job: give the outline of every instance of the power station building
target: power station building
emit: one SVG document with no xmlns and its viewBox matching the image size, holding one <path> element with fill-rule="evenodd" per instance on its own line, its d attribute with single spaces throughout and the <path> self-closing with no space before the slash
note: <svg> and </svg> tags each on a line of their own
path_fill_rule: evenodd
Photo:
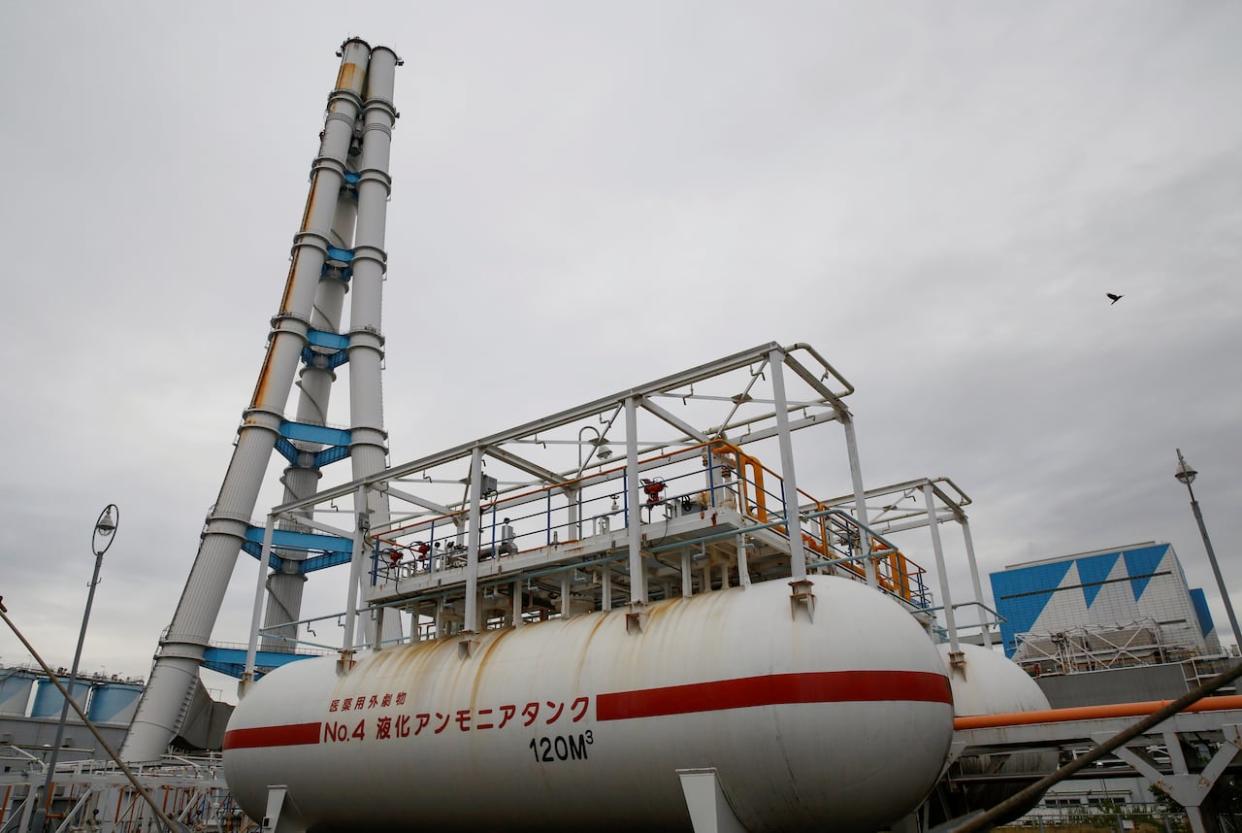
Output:
<svg viewBox="0 0 1242 833">
<path fill-rule="evenodd" d="M 1079 553 L 1008 566 L 990 576 L 998 613 L 1002 618 L 1001 632 L 1005 654 L 1034 673 L 1066 673 L 1179 661 L 1198 656 L 1219 654 L 1221 650 L 1202 588 L 1190 588 L 1175 551 L 1169 543 L 1144 542 L 1116 548 Z"/>
</svg>

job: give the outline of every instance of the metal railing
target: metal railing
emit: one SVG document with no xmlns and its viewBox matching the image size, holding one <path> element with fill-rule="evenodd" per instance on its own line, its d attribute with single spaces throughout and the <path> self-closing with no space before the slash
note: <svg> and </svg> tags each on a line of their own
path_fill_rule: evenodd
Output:
<svg viewBox="0 0 1242 833">
<path fill-rule="evenodd" d="M 683 515 L 731 510 L 743 517 L 744 525 L 727 533 L 731 536 L 767 530 L 788 540 L 784 478 L 735 446 L 716 440 L 640 459 L 638 467 L 644 501 L 636 509 L 641 524 L 668 523 Z M 563 546 L 627 528 L 632 518 L 624 464 L 572 480 L 493 498 L 480 506 L 480 561 L 506 558 L 541 548 Z M 802 542 L 820 565 L 865 581 L 867 561 L 874 564 L 881 589 L 917 607 L 926 608 L 932 603 L 924 570 L 884 537 L 864 527 L 844 510 L 828 507 L 800 489 L 817 511 L 800 513 Z M 467 510 L 412 520 L 370 539 L 370 577 L 372 586 L 467 566 Z M 869 542 L 870 553 L 862 552 L 863 542 Z M 695 544 L 709 540 L 698 536 Z"/>
</svg>

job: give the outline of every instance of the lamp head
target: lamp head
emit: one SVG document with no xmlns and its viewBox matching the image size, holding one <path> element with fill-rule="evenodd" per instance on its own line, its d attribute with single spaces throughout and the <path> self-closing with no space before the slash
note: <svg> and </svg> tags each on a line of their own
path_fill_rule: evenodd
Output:
<svg viewBox="0 0 1242 833">
<path fill-rule="evenodd" d="M 1180 482 L 1188 486 L 1193 482 L 1197 475 L 1197 471 L 1190 465 L 1185 460 L 1179 448 L 1178 451 L 1178 466 L 1174 477 Z"/>
<path fill-rule="evenodd" d="M 109 504 L 100 514 L 93 529 L 92 540 L 92 551 L 97 556 L 102 556 L 109 548 L 115 539 L 115 533 L 118 527 L 119 519 L 119 511 L 115 504 Z"/>
<path fill-rule="evenodd" d="M 112 507 L 110 506 L 105 509 L 103 514 L 96 523 L 96 530 L 100 536 L 107 537 L 113 534 L 116 529 L 116 521 L 114 516 Z"/>
</svg>

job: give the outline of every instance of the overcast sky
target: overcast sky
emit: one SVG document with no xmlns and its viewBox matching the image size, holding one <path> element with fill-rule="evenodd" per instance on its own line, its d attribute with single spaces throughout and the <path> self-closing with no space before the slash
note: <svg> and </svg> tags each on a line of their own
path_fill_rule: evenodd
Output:
<svg viewBox="0 0 1242 833">
<path fill-rule="evenodd" d="M 1242 4 L 1127 2 L 693 3 L 6 3 L 0 8 L 4 277 L 4 464 L 0 469 L 0 595 L 51 662 L 68 665 L 90 574 L 90 528 L 104 503 L 122 506 L 119 538 L 106 559 L 83 668 L 144 675 L 194 556 L 204 515 L 215 498 L 280 295 L 341 40 L 354 33 L 401 52 L 388 233 L 386 416 L 397 462 L 764 341 L 811 341 L 851 380 L 867 484 L 949 474 L 973 497 L 972 524 L 985 570 L 1032 558 L 1152 539 L 1173 542 L 1193 585 L 1207 586 L 1218 624 L 1225 621 L 1183 489 L 1172 477 L 1178 445 L 1201 471 L 1196 487 L 1236 602 L 1242 606 L 1242 106 Z M 253 561 L 243 556 L 214 637 L 242 641 L 248 626 Z M 811 459 L 799 480 L 822 495 L 847 491 L 849 472 Z M 0 662 L 27 661 L 16 640 L 1 633 Z M 275 464 L 256 516 L 278 499 Z M 932 561 L 922 538 L 908 544 L 915 560 Z"/>
</svg>

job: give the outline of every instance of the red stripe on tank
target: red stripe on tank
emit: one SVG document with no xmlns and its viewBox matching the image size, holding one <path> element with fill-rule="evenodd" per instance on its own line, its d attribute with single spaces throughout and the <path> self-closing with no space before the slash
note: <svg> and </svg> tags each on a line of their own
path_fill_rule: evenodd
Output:
<svg viewBox="0 0 1242 833">
<path fill-rule="evenodd" d="M 604 721 L 714 711 L 761 706 L 810 703 L 894 701 L 934 702 L 953 704 L 949 679 L 941 674 L 907 671 L 839 671 L 760 676 L 605 694 L 597 696 L 596 719 Z"/>
<path fill-rule="evenodd" d="M 223 750 L 269 747 L 319 744 L 321 736 L 321 723 L 315 722 L 229 730 L 224 734 Z"/>
</svg>

